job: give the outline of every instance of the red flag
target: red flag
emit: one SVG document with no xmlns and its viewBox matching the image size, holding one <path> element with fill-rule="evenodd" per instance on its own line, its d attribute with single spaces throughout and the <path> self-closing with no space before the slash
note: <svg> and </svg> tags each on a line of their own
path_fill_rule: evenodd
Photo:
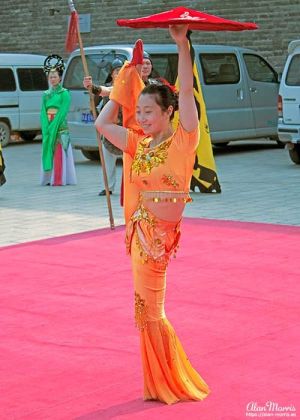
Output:
<svg viewBox="0 0 300 420">
<path fill-rule="evenodd" d="M 78 14 L 76 10 L 75 10 L 71 12 L 71 15 L 65 44 L 65 48 L 67 52 L 72 52 L 76 47 L 78 43 L 78 35 L 79 19 Z"/>
</svg>

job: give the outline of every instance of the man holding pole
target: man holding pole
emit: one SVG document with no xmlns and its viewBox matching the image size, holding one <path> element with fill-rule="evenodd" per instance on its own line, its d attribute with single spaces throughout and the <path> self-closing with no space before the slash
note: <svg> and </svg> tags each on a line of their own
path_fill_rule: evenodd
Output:
<svg viewBox="0 0 300 420">
<path fill-rule="evenodd" d="M 83 84 L 86 89 L 90 89 L 95 96 L 95 100 L 96 104 L 99 103 L 99 97 L 102 98 L 100 105 L 101 110 L 109 100 L 109 95 L 112 89 L 115 80 L 120 70 L 123 65 L 123 61 L 119 58 L 115 58 L 111 64 L 111 70 L 107 79 L 107 83 L 103 86 L 97 86 L 93 85 L 92 78 L 89 76 L 84 78 Z M 116 182 L 116 166 L 118 157 L 122 156 L 122 151 L 115 146 L 102 136 L 103 148 L 103 153 L 106 165 L 109 191 L 110 195 L 114 191 Z M 118 124 L 122 125 L 122 115 L 119 111 L 118 120 Z M 106 196 L 106 190 L 102 189 L 99 194 L 99 196 Z"/>
</svg>

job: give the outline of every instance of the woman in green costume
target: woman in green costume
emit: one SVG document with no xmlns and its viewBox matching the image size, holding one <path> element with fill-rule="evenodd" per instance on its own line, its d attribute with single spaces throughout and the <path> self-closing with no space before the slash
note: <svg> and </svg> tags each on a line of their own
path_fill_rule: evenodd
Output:
<svg viewBox="0 0 300 420">
<path fill-rule="evenodd" d="M 62 58 L 56 55 L 53 55 L 46 58 L 44 65 L 44 72 L 48 75 L 49 89 L 43 93 L 41 116 L 42 136 L 42 164 L 41 185 L 51 185 L 55 186 L 68 185 L 74 185 L 77 183 L 73 156 L 67 122 L 67 115 L 69 111 L 71 99 L 69 91 L 61 86 L 61 78 L 64 68 L 64 64 Z M 56 59 L 55 65 L 50 64 Z"/>
</svg>

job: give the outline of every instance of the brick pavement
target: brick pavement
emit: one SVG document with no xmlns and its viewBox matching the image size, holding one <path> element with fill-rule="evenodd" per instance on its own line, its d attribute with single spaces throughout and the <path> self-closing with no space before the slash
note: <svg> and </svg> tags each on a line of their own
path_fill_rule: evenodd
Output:
<svg viewBox="0 0 300 420">
<path fill-rule="evenodd" d="M 50 237 L 86 231 L 110 226 L 105 197 L 97 197 L 100 186 L 100 165 L 84 158 L 79 151 L 74 151 L 78 181 L 78 186 L 56 187 L 40 187 L 39 180 L 41 142 L 36 141 L 29 143 L 19 142 L 8 146 L 3 151 L 7 167 L 6 174 L 7 182 L 0 190 L 0 246 L 8 245 Z M 186 207 L 185 216 L 192 217 L 295 225 L 300 226 L 299 212 L 300 208 L 300 167 L 291 162 L 286 151 L 278 148 L 273 142 L 254 141 L 245 143 L 234 143 L 223 149 L 217 149 L 215 153 L 219 176 L 222 187 L 222 194 L 192 194 L 194 202 Z M 124 223 L 122 210 L 119 204 L 119 194 L 114 194 L 111 199 L 116 226 Z M 121 175 L 121 166 L 119 165 L 117 174 Z"/>
</svg>

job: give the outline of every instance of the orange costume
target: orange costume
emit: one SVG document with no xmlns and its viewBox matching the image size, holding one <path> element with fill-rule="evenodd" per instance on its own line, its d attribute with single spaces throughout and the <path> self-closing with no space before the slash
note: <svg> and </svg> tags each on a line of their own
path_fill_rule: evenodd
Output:
<svg viewBox="0 0 300 420">
<path fill-rule="evenodd" d="M 122 105 L 125 126 L 129 128 L 127 132 L 127 144 L 124 153 L 124 206 L 126 226 L 126 241 L 127 251 L 131 256 L 135 294 L 135 322 L 140 331 L 142 360 L 144 377 L 144 400 L 157 399 L 168 404 L 184 400 L 202 400 L 209 394 L 208 386 L 192 367 L 172 326 L 167 319 L 164 310 L 164 305 L 166 286 L 166 272 L 170 257 L 176 251 L 180 235 L 180 224 L 185 203 L 190 201 L 189 190 L 199 133 L 197 129 L 189 133 L 179 124 L 175 132 L 167 139 L 155 147 L 151 147 L 151 137 L 145 137 L 134 119 L 136 101 L 143 87 L 143 83 L 133 65 L 127 63 L 122 68 L 116 81 L 110 98 Z"/>
</svg>

